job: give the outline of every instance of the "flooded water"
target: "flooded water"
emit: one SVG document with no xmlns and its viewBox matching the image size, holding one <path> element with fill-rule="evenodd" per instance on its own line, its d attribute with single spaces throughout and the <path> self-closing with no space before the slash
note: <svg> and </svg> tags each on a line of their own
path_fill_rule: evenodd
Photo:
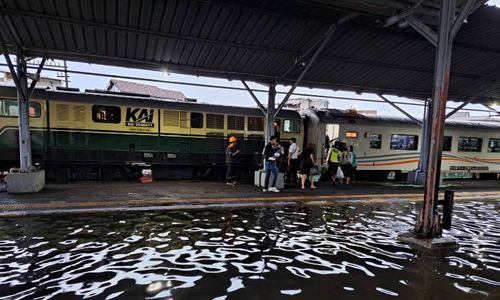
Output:
<svg viewBox="0 0 500 300">
<path fill-rule="evenodd" d="M 0 299 L 283 299 L 500 299 L 500 200 L 456 203 L 453 230 L 446 234 L 459 239 L 459 249 L 446 253 L 432 255 L 416 252 L 396 239 L 397 234 L 412 229 L 417 209 L 410 203 L 370 205 L 362 204 L 313 205 L 278 207 L 262 207 L 232 209 L 85 214 L 0 219 Z"/>
</svg>

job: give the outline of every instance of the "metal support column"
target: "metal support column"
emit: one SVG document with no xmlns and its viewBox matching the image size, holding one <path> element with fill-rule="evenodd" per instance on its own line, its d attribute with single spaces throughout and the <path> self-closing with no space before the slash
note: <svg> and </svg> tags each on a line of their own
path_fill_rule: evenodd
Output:
<svg viewBox="0 0 500 300">
<path fill-rule="evenodd" d="M 435 65 L 432 105 L 432 115 L 430 133 L 430 141 L 427 153 L 427 169 L 424 193 L 424 205 L 419 215 L 419 219 L 416 230 L 419 236 L 431 238 L 440 236 L 442 231 L 440 221 L 440 217 L 436 210 L 438 198 L 442 150 L 447 97 L 448 97 L 448 87 L 449 83 L 452 48 L 452 39 L 450 42 L 450 30 L 454 19 L 456 3 L 455 0 L 442 0 L 441 4 L 438 37 Z"/>
<path fill-rule="evenodd" d="M 276 109 L 275 106 L 276 91 L 275 87 L 275 83 L 271 83 L 269 86 L 268 97 L 268 102 L 267 106 L 265 122 L 266 122 L 266 133 L 265 137 L 266 139 L 266 143 L 269 141 L 270 137 L 274 135 L 274 129 L 273 125 L 274 119 L 274 114 Z"/>
<path fill-rule="evenodd" d="M 427 160 L 429 151 L 430 133 L 430 129 L 432 121 L 432 102 L 430 101 L 425 102 L 423 118 L 422 127 L 422 132 L 421 149 L 419 157 L 419 163 L 416 176 L 415 174 L 415 184 L 422 184 L 423 180 L 419 180 L 426 175 L 427 165 Z"/>
<path fill-rule="evenodd" d="M 29 126 L 29 103 L 28 90 L 26 61 L 23 56 L 22 56 L 17 56 L 17 71 L 18 83 L 19 83 L 17 96 L 18 108 L 19 139 L 20 159 L 20 172 L 28 172 L 33 171 L 31 151 L 30 124 Z"/>
</svg>

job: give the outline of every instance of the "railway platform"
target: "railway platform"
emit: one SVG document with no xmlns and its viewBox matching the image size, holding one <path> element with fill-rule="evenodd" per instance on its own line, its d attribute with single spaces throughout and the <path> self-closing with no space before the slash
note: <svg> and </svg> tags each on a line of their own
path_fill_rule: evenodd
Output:
<svg viewBox="0 0 500 300">
<path fill-rule="evenodd" d="M 318 189 L 302 191 L 297 188 L 284 189 L 281 193 L 264 193 L 259 189 L 251 185 L 244 184 L 235 186 L 228 186 L 222 182 L 190 181 L 157 181 L 149 184 L 118 182 L 80 182 L 67 185 L 49 184 L 41 193 L 17 195 L 0 192 L 0 216 L 15 216 L 63 213 L 144 210 L 183 209 L 211 207 L 301 204 L 312 204 L 335 203 L 348 204 L 385 203 L 406 201 L 418 205 L 423 199 L 422 188 L 401 183 L 366 182 L 350 185 L 340 185 L 332 186 L 326 182 L 321 184 Z M 443 190 L 448 188 L 455 191 L 455 197 L 457 201 L 489 198 L 500 199 L 500 186 L 498 180 L 484 181 L 449 181 L 444 183 Z"/>
</svg>

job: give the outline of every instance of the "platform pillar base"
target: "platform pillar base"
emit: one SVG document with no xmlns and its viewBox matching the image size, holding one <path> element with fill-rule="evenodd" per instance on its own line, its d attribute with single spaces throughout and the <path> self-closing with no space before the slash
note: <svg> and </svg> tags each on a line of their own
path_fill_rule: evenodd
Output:
<svg viewBox="0 0 500 300">
<path fill-rule="evenodd" d="M 9 173 L 6 177 L 6 187 L 7 193 L 35 193 L 41 191 L 45 186 L 45 173 L 44 169 L 39 171 L 22 173 Z"/>
<path fill-rule="evenodd" d="M 458 243 L 454 239 L 442 237 L 434 238 L 423 238 L 419 237 L 413 232 L 402 233 L 402 234 L 398 235 L 398 240 L 406 243 L 410 245 L 414 248 L 417 248 L 431 250 L 450 250 L 458 248 Z"/>
</svg>

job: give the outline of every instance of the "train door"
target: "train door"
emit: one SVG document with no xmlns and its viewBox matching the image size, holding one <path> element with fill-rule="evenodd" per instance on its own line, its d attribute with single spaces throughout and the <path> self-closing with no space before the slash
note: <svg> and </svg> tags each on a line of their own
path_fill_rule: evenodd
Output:
<svg viewBox="0 0 500 300">
<path fill-rule="evenodd" d="M 340 125 L 338 124 L 328 123 L 330 124 L 326 124 L 325 133 L 325 137 L 323 147 L 322 157 L 322 161 L 326 161 L 326 156 L 328 152 L 332 140 L 340 139 L 339 138 Z"/>
<path fill-rule="evenodd" d="M 327 124 L 326 127 L 326 134 L 329 141 L 340 138 L 339 137 L 339 133 L 340 125 L 338 124 Z"/>
</svg>

